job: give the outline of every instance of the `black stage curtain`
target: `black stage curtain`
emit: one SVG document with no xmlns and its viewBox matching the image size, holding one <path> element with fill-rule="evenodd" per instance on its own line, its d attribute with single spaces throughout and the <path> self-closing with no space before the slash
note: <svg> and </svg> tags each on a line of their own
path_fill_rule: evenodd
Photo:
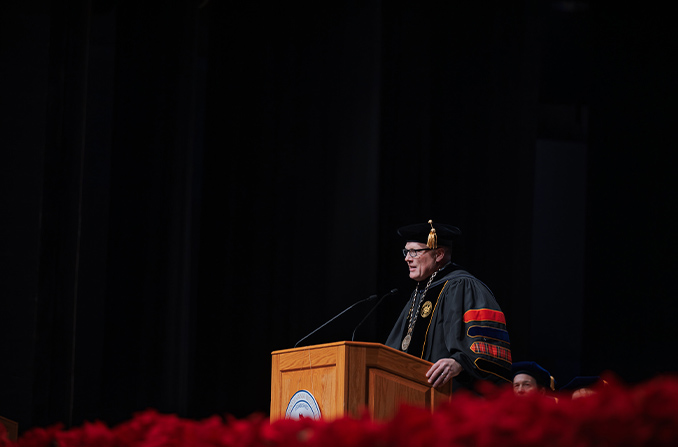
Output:
<svg viewBox="0 0 678 447">
<path fill-rule="evenodd" d="M 0 29 L 2 146 L 2 358 L 0 415 L 19 421 L 21 430 L 59 422 L 71 425 L 98 418 L 113 425 L 148 407 L 193 418 L 219 414 L 268 413 L 270 399 L 270 352 L 287 348 L 357 300 L 399 288 L 356 332 L 356 340 L 383 342 L 414 285 L 407 277 L 395 228 L 429 219 L 458 225 L 466 237 L 459 261 L 491 287 L 507 315 L 515 360 L 537 360 L 563 384 L 575 375 L 613 371 L 631 382 L 678 370 L 672 351 L 676 239 L 675 178 L 669 156 L 676 143 L 669 120 L 675 107 L 675 68 L 668 62 L 675 40 L 663 14 L 578 2 L 469 3 L 349 1 L 307 5 L 274 2 L 46 0 L 29 4 L 2 5 Z M 362 305 L 303 342 L 309 344 L 349 339 L 370 305 Z"/>
</svg>

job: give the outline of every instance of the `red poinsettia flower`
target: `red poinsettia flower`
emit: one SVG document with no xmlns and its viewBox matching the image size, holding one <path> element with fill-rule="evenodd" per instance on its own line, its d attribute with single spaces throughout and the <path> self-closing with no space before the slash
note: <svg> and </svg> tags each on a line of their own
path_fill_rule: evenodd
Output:
<svg viewBox="0 0 678 447">
<path fill-rule="evenodd" d="M 220 436 L 220 445 L 230 447 L 239 447 L 237 446 L 250 447 L 265 445 L 262 438 L 265 428 L 269 423 L 268 419 L 264 416 L 260 414 L 254 414 L 246 419 L 237 419 L 231 416 L 227 416 L 227 422 Z"/>
<path fill-rule="evenodd" d="M 385 428 L 386 432 L 383 437 L 384 445 L 393 446 L 401 446 L 422 447 L 435 445 L 437 435 L 433 429 L 433 421 L 430 412 L 423 408 L 407 405 L 399 407 L 399 410 L 393 418 L 386 422 Z"/>
<path fill-rule="evenodd" d="M 326 423 L 325 421 L 318 421 L 308 418 L 303 418 L 299 420 L 285 419 L 277 420 L 261 427 L 261 439 L 265 446 L 277 446 L 286 447 L 307 446 L 309 439 L 313 437 L 316 431 Z"/>
<path fill-rule="evenodd" d="M 373 421 L 366 415 L 361 418 L 343 417 L 325 424 L 320 424 L 316 423 L 312 435 L 308 437 L 307 444 L 310 447 L 378 447 L 382 445 L 386 445 L 382 435 L 381 424 Z"/>
<path fill-rule="evenodd" d="M 98 421 L 96 422 L 87 422 L 81 427 L 71 429 L 67 431 L 57 432 L 55 435 L 55 444 L 60 447 L 88 447 L 92 446 L 103 447 L 115 447 L 115 438 L 112 432 L 106 425 Z"/>
<path fill-rule="evenodd" d="M 29 430 L 22 434 L 15 444 L 17 447 L 52 447 L 57 433 L 64 429 L 62 424 L 56 424 L 45 428 L 34 428 Z"/>
<path fill-rule="evenodd" d="M 404 405 L 391 420 L 374 422 L 365 412 L 359 418 L 345 417 L 331 421 L 310 419 L 270 421 L 259 413 L 245 419 L 212 417 L 201 421 L 188 420 L 150 410 L 135 414 L 131 420 L 110 429 L 102 422 L 92 422 L 65 431 L 61 425 L 26 431 L 15 443 L 0 435 L 0 447 L 305 447 L 495 447 L 499 445 L 503 447 L 666 447 L 678 445 L 678 376 L 663 376 L 633 387 L 626 386 L 613 375 L 603 377 L 606 385 L 597 384 L 592 395 L 572 401 L 568 394 L 515 396 L 510 387 L 487 389 L 483 398 L 470 393 L 458 393 L 432 413 L 422 408 Z"/>
</svg>

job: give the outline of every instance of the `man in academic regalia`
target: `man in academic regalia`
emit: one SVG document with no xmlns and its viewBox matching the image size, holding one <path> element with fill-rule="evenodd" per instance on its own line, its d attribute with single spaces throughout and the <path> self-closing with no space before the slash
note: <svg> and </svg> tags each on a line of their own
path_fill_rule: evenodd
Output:
<svg viewBox="0 0 678 447">
<path fill-rule="evenodd" d="M 452 380 L 452 391 L 461 387 L 473 389 L 476 380 L 488 380 L 497 384 L 510 383 L 511 363 L 510 341 L 503 312 L 488 287 L 452 261 L 452 256 L 462 232 L 452 225 L 427 223 L 415 224 L 400 228 L 397 233 L 406 241 L 403 254 L 409 269 L 409 275 L 417 284 L 388 338 L 386 345 L 434 363 L 426 375 L 431 386 L 438 387 Z"/>
<path fill-rule="evenodd" d="M 526 395 L 534 393 L 545 394 L 555 390 L 555 380 L 547 370 L 537 363 L 533 361 L 514 362 L 512 366 L 513 385 L 514 395 Z"/>
</svg>

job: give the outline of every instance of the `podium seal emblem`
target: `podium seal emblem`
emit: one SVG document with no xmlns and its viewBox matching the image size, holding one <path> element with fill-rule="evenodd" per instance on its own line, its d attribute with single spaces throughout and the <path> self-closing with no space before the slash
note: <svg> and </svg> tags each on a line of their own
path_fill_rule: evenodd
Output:
<svg viewBox="0 0 678 447">
<path fill-rule="evenodd" d="M 285 419 L 292 419 L 297 420 L 303 417 L 316 420 L 321 418 L 321 413 L 316 400 L 312 394 L 305 390 L 300 390 L 293 395 L 288 404 L 285 414 Z"/>
</svg>

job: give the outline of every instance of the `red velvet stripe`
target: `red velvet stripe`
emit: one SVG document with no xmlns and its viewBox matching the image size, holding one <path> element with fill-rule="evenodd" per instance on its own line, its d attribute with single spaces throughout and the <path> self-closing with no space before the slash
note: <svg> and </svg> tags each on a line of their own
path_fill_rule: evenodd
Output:
<svg viewBox="0 0 678 447">
<path fill-rule="evenodd" d="M 500 311 L 493 310 L 489 309 L 472 309 L 465 312 L 464 317 L 464 322 L 467 323 L 473 321 L 491 321 L 503 324 L 506 324 L 505 318 L 504 314 Z"/>
</svg>

